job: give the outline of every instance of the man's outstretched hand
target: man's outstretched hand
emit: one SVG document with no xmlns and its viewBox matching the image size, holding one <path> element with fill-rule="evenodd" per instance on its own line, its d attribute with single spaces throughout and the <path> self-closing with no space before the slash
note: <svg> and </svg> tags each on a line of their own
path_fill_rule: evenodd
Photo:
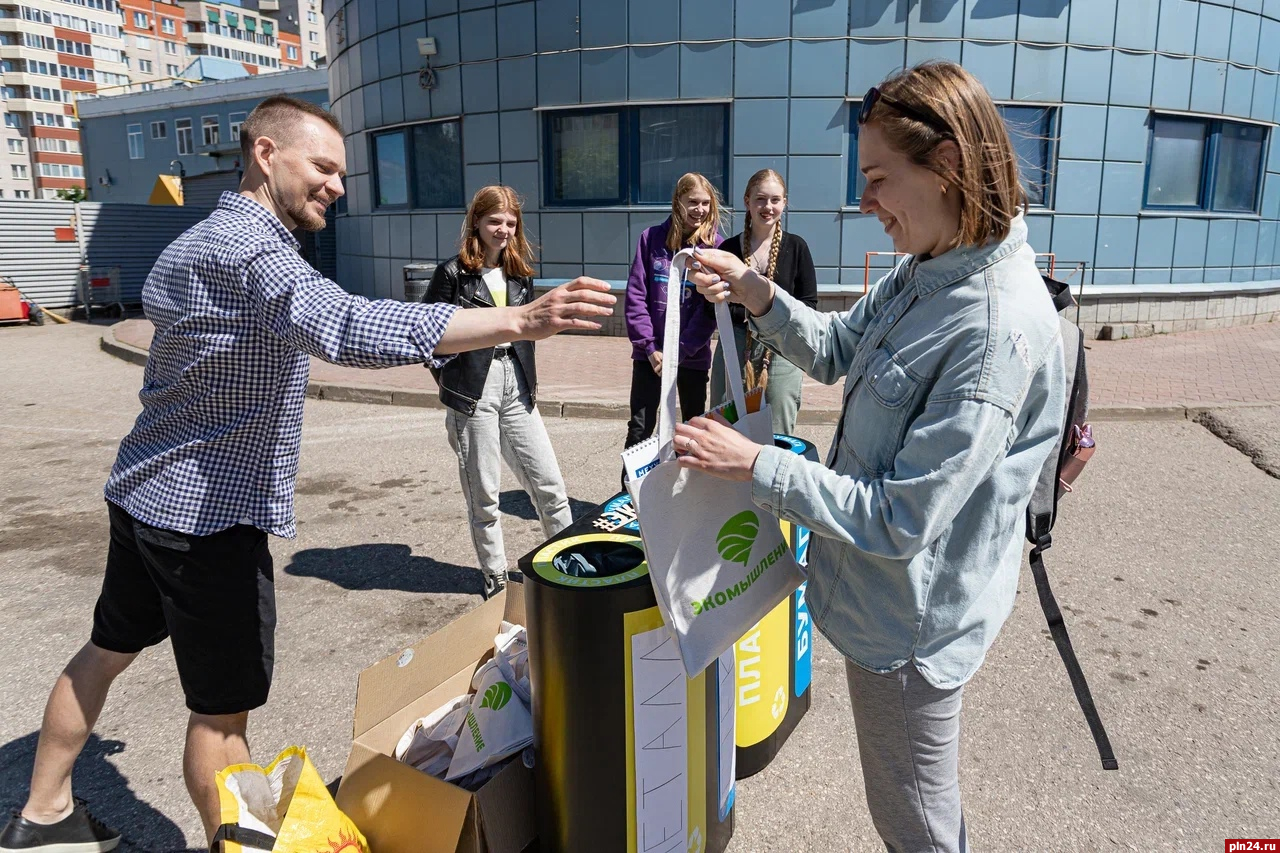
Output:
<svg viewBox="0 0 1280 853">
<path fill-rule="evenodd" d="M 606 282 L 588 277 L 579 277 L 573 281 L 558 287 L 526 305 L 520 306 L 519 339 L 537 340 L 544 339 L 566 330 L 599 330 L 602 324 L 589 318 L 611 316 L 616 300 Z"/>
</svg>

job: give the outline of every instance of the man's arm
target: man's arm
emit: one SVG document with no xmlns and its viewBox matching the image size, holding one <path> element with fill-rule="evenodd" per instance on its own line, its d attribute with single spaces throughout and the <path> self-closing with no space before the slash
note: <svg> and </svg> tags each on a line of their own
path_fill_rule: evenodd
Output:
<svg viewBox="0 0 1280 853">
<path fill-rule="evenodd" d="M 317 272 L 286 246 L 267 248 L 249 260 L 243 282 L 260 323 L 277 336 L 305 352 L 336 364 L 370 368 L 425 362 L 440 366 L 439 357 L 521 339 L 538 340 L 567 329 L 596 330 L 600 324 L 586 318 L 610 315 L 614 301 L 606 283 L 583 277 L 523 306 L 463 312 L 452 305 L 407 303 L 388 299 L 372 301 L 349 293 Z"/>
</svg>

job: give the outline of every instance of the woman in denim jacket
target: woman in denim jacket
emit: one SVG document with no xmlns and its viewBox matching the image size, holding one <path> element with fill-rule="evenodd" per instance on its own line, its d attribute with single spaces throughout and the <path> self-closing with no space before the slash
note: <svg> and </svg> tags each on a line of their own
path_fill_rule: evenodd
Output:
<svg viewBox="0 0 1280 853">
<path fill-rule="evenodd" d="M 895 74 L 865 95 L 860 114 L 859 167 L 868 179 L 860 209 L 877 216 L 898 251 L 910 255 L 845 314 L 821 314 L 803 305 L 731 254 L 703 249 L 694 278 L 708 300 L 741 302 L 764 344 L 827 385 L 844 379 L 843 413 L 824 466 L 784 450 L 756 445 L 726 426 L 700 418 L 677 427 L 675 444 L 684 465 L 730 480 L 751 481 L 754 501 L 768 512 L 811 529 L 809 604 L 819 628 L 845 658 L 867 798 L 876 829 L 891 850 L 964 851 L 967 839 L 960 800 L 957 763 L 961 694 L 1012 608 L 1022 557 L 1021 527 L 1034 482 L 1062 427 L 1066 382 L 1058 320 L 1037 269 L 1020 210 L 1026 202 L 1008 133 L 983 85 L 954 62 L 929 62 Z"/>
</svg>

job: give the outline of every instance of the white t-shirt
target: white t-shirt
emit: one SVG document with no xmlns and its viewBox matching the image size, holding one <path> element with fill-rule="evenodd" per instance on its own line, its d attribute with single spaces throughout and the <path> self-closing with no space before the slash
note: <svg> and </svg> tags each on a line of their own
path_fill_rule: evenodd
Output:
<svg viewBox="0 0 1280 853">
<path fill-rule="evenodd" d="M 482 268 L 482 279 L 488 287 L 494 306 L 505 307 L 507 303 L 507 279 L 502 267 Z"/>
</svg>

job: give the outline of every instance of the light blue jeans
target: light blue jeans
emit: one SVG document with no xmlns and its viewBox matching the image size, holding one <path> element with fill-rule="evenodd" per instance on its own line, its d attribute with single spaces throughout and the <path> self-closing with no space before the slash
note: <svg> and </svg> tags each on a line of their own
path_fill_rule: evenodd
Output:
<svg viewBox="0 0 1280 853">
<path fill-rule="evenodd" d="M 541 416 L 532 402 L 523 374 L 513 358 L 494 358 L 476 412 L 470 416 L 448 409 L 446 425 L 449 441 L 458 457 L 458 469 L 469 518 L 469 527 L 481 571 L 491 575 L 506 573 L 508 566 L 501 529 L 499 505 L 502 460 L 506 461 L 534 505 L 545 535 L 550 538 L 573 522 L 561 472 Z"/>
</svg>

